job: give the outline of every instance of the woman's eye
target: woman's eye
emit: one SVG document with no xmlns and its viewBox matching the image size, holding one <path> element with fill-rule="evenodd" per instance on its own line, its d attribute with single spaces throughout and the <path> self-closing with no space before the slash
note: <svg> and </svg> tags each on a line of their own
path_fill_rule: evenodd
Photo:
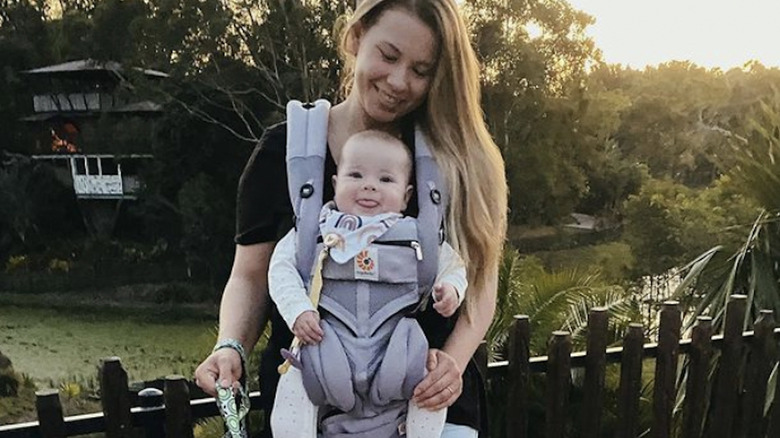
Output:
<svg viewBox="0 0 780 438">
<path fill-rule="evenodd" d="M 414 74 L 421 78 L 427 78 L 430 74 L 430 70 L 425 70 L 413 69 Z"/>
<path fill-rule="evenodd" d="M 394 62 L 399 58 L 396 56 L 385 52 L 381 50 L 380 51 L 381 55 L 384 60 L 390 62 Z"/>
</svg>

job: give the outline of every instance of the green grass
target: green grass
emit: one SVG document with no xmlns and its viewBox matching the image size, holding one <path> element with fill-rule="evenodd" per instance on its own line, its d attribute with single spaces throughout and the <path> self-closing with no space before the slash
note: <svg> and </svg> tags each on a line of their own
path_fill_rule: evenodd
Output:
<svg viewBox="0 0 780 438">
<path fill-rule="evenodd" d="M 96 377 L 101 358 L 119 356 L 130 380 L 150 380 L 172 374 L 181 374 L 190 378 L 195 367 L 207 354 L 213 343 L 214 321 L 206 318 L 169 320 L 164 314 L 145 314 L 143 310 L 136 309 L 133 313 L 122 315 L 113 312 L 106 314 L 96 311 L 31 308 L 5 304 L 0 307 L 0 351 L 11 359 L 16 372 L 26 374 L 34 380 L 39 388 L 59 385 L 64 382 L 84 382 Z"/>
<path fill-rule="evenodd" d="M 619 282 L 624 279 L 634 263 L 630 248 L 627 244 L 620 242 L 612 242 L 603 244 L 584 246 L 570 249 L 551 251 L 541 251 L 530 254 L 539 258 L 548 269 L 557 270 L 571 268 L 585 269 L 590 268 L 598 268 L 607 281 Z"/>
</svg>

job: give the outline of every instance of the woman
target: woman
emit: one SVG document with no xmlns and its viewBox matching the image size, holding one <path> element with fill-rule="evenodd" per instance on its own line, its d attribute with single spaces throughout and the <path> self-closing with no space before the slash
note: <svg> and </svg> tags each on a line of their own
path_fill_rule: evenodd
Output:
<svg viewBox="0 0 780 438">
<path fill-rule="evenodd" d="M 400 137 L 413 148 L 412 128 L 416 123 L 427 133 L 440 170 L 447 181 L 451 200 L 446 225 L 448 242 L 461 254 L 467 267 L 469 285 L 466 301 L 454 325 L 430 309 L 418 318 L 429 339 L 428 374 L 415 390 L 414 401 L 421 407 L 433 409 L 448 407 L 448 422 L 442 437 L 474 437 L 484 429 L 483 383 L 471 358 L 491 323 L 495 308 L 498 262 L 505 233 L 507 193 L 502 159 L 485 126 L 480 105 L 479 66 L 455 0 L 363 0 L 345 27 L 340 47 L 345 60 L 344 87 L 346 98 L 330 110 L 325 181 L 329 181 L 338 163 L 342 146 L 352 134 L 368 129 L 378 129 Z M 291 335 L 268 301 L 267 268 L 275 242 L 291 228 L 291 208 L 287 198 L 285 164 L 286 131 L 283 124 L 268 129 L 246 167 L 240 183 L 235 258 L 232 272 L 223 294 L 220 313 L 220 341 L 234 339 L 250 352 L 269 316 L 274 322 L 271 340 L 263 356 L 260 374 L 264 407 L 272 407 L 277 379 L 276 367 L 281 361 L 278 351 L 290 344 Z M 229 342 L 220 342 L 217 349 L 195 370 L 196 382 L 207 392 L 213 394 L 216 381 L 232 386 L 242 373 L 239 355 Z M 323 196 L 326 201 L 333 198 L 333 188 L 326 185 Z"/>
</svg>

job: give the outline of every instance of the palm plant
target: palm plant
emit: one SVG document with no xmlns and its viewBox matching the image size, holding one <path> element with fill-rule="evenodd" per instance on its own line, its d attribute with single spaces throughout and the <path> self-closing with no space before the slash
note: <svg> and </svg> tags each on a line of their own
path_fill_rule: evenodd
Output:
<svg viewBox="0 0 780 438">
<path fill-rule="evenodd" d="M 688 273 L 675 292 L 687 309 L 694 309 L 686 317 L 684 324 L 685 329 L 692 327 L 698 316 L 706 314 L 712 317 L 713 330 L 717 333 L 723 330 L 727 301 L 732 294 L 741 294 L 747 296 L 743 329 L 751 327 L 762 309 L 771 309 L 777 315 L 780 311 L 780 227 L 780 93 L 775 93 L 770 103 L 762 102 L 758 105 L 758 115 L 750 120 L 745 136 L 731 135 L 732 139 L 739 140 L 734 145 L 730 163 L 721 160 L 721 168 L 741 195 L 751 200 L 760 207 L 760 212 L 750 228 L 744 241 L 736 250 L 730 252 L 726 246 L 717 246 L 703 253 L 683 269 Z M 678 383 L 677 406 L 681 406 L 684 398 L 688 369 L 686 360 L 679 376 Z M 777 378 L 778 366 L 776 365 L 767 387 L 774 388 L 773 378 Z M 771 390 L 767 394 L 766 407 L 772 403 L 775 394 Z M 715 377 L 716 361 L 710 363 L 710 374 Z M 676 417 L 679 422 L 681 412 L 677 409 Z M 708 410 L 710 400 L 704 400 Z"/>
<path fill-rule="evenodd" d="M 780 161 L 780 93 L 776 92 L 770 103 L 762 102 L 758 105 L 758 114 L 750 120 L 745 137 L 736 136 L 732 156 L 720 163 L 723 170 L 727 172 L 735 189 L 762 208 L 741 246 L 734 253 L 721 246 L 710 249 L 686 266 L 687 274 L 675 293 L 683 302 L 695 309 L 686 319 L 686 326 L 690 326 L 700 314 L 709 314 L 713 319 L 713 325 L 716 331 L 721 330 L 724 319 L 726 303 L 730 295 L 737 293 L 747 295 L 745 327 L 752 326 L 761 309 L 770 309 L 780 315 L 780 264 Z"/>
<path fill-rule="evenodd" d="M 506 247 L 499 270 L 498 292 L 496 314 L 486 336 L 490 359 L 503 358 L 509 330 L 516 314 L 528 315 L 531 327 L 531 337 L 530 346 L 532 354 L 544 354 L 550 333 L 555 330 L 566 330 L 572 333 L 575 347 L 584 346 L 584 337 L 588 312 L 595 307 L 606 307 L 611 316 L 610 325 L 613 340 L 618 340 L 624 327 L 638 316 L 638 308 L 630 296 L 619 286 L 605 284 L 598 271 L 569 268 L 554 272 L 547 272 L 539 260 L 533 257 L 521 257 L 514 248 Z"/>
</svg>

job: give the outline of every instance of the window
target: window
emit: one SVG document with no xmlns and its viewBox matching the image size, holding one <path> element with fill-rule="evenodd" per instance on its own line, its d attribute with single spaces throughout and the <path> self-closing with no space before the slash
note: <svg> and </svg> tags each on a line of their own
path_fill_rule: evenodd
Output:
<svg viewBox="0 0 780 438">
<path fill-rule="evenodd" d="M 94 157 L 86 159 L 87 163 L 87 174 L 92 175 L 100 175 L 100 171 L 98 165 L 98 159 Z"/>
<path fill-rule="evenodd" d="M 71 161 L 75 166 L 76 171 L 76 175 L 86 175 L 86 159 L 82 158 L 78 157 L 80 158 L 75 158 Z"/>
</svg>

